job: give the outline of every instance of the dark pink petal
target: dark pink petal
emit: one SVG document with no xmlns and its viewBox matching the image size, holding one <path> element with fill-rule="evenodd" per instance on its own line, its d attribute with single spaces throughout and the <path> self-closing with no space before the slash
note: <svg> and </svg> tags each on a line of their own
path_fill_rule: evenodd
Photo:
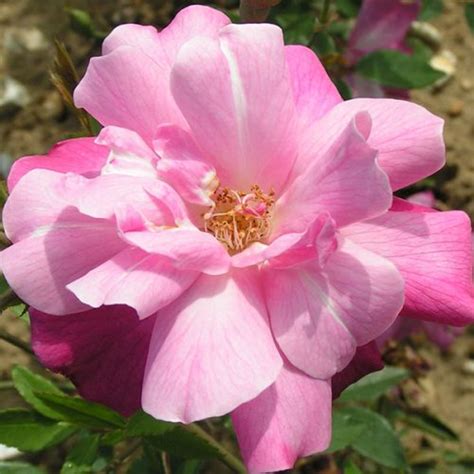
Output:
<svg viewBox="0 0 474 474">
<path fill-rule="evenodd" d="M 254 184 L 259 184 L 267 193 L 272 186 L 276 191 L 287 178 L 296 154 L 295 108 L 285 58 L 282 31 L 274 25 L 248 25 L 228 25 L 220 30 L 219 39 L 195 38 L 181 48 L 171 74 L 171 89 L 176 101 L 187 121 L 199 146 L 204 152 L 206 159 L 216 168 L 219 179 L 223 185 L 246 191 Z"/>
<path fill-rule="evenodd" d="M 421 0 L 406 1 L 402 0 L 364 0 L 360 11 L 358 15 L 356 24 L 349 38 L 347 58 L 350 63 L 356 62 L 363 56 L 376 50 L 385 49 L 405 50 L 403 43 L 412 22 L 416 20 L 421 6 Z"/>
<path fill-rule="evenodd" d="M 232 274 L 215 277 L 202 275 L 181 298 L 163 309 L 158 313 L 151 343 L 146 371 L 142 401 L 144 410 L 159 419 L 186 423 L 212 416 L 219 416 L 229 412 L 242 403 L 252 399 L 274 382 L 283 364 L 272 337 L 257 274 L 241 270 Z"/>
<path fill-rule="evenodd" d="M 354 356 L 350 363 L 341 371 L 335 374 L 331 379 L 332 387 L 332 392 L 333 398 L 337 398 L 342 392 L 346 388 L 357 381 L 361 378 L 370 373 L 383 369 L 384 365 L 381 355 L 376 343 L 373 341 L 365 345 L 358 347 Z"/>
<path fill-rule="evenodd" d="M 76 314 L 72 314 L 62 317 L 53 316 L 30 309 L 33 350 L 42 364 L 49 369 L 69 377 L 74 383 L 84 398 L 107 405 L 126 416 L 130 415 L 140 408 L 140 399 L 146 359 L 154 318 L 149 318 L 141 322 L 133 310 L 124 306 L 111 306 Z"/>
<path fill-rule="evenodd" d="M 397 199 L 394 209 L 375 219 L 347 227 L 343 232 L 349 239 L 377 254 L 381 255 L 390 260 L 397 266 L 405 281 L 405 298 L 404 315 L 436 322 L 460 326 L 472 323 L 474 319 L 474 305 L 472 279 L 471 225 L 468 216 L 461 211 L 437 212 L 428 208 L 428 212 L 423 212 L 423 207 L 408 203 L 404 207 L 413 210 L 394 210 L 404 206 L 404 201 Z"/>
<path fill-rule="evenodd" d="M 367 138 L 368 145 L 378 151 L 378 163 L 389 177 L 393 190 L 399 189 L 426 177 L 440 169 L 445 164 L 445 150 L 443 138 L 443 120 L 417 105 L 406 101 L 390 99 L 353 99 L 337 105 L 311 128 L 308 129 L 301 143 L 300 158 L 297 164 L 296 173 L 303 173 L 317 157 L 323 156 L 359 112 L 368 112 L 372 120 L 372 127 Z"/>
<path fill-rule="evenodd" d="M 267 270 L 264 283 L 267 305 L 274 335 L 282 351 L 292 364 L 309 375 L 322 379 L 329 378 L 346 367 L 353 357 L 357 347 L 366 344 L 377 337 L 390 326 L 398 314 L 403 304 L 403 281 L 398 271 L 390 261 L 351 243 L 343 240 L 338 250 L 332 253 L 322 270 L 318 265 L 308 264 L 290 269 L 276 270 Z"/>
<path fill-rule="evenodd" d="M 132 247 L 124 250 L 103 264 L 95 268 L 82 277 L 66 286 L 84 303 L 95 308 L 105 305 L 124 304 L 135 309 L 140 318 L 148 317 L 177 298 L 192 284 L 199 274 L 198 272 L 188 271 L 182 271 L 174 267 L 168 259 L 155 255 L 148 254 L 136 248 Z"/>
<path fill-rule="evenodd" d="M 235 409 L 231 415 L 242 455 L 250 473 L 261 473 L 291 469 L 298 458 L 323 451 L 328 447 L 331 437 L 331 382 L 311 378 L 286 363 L 274 384 L 262 392 L 259 396 Z"/>
<path fill-rule="evenodd" d="M 319 130 L 320 137 L 315 136 L 313 145 L 314 157 L 309 166 L 289 187 L 276 204 L 274 234 L 279 235 L 286 233 L 302 231 L 322 212 L 329 212 L 338 227 L 381 214 L 391 206 L 392 194 L 387 176 L 377 163 L 377 151 L 367 144 L 366 138 L 370 133 L 371 123 L 370 116 L 366 113 L 358 113 L 352 118 L 323 154 L 319 154 L 318 140 L 326 140 L 323 130 Z"/>
<path fill-rule="evenodd" d="M 108 154 L 108 149 L 99 145 L 94 143 L 95 137 L 87 137 L 63 141 L 56 144 L 45 156 L 28 156 L 15 161 L 8 177 L 8 187 L 10 194 L 16 184 L 25 174 L 34 169 L 46 169 L 65 173 L 70 172 L 80 174 L 89 177 L 97 176 L 106 162 Z"/>
<path fill-rule="evenodd" d="M 303 126 L 308 126 L 323 116 L 333 107 L 342 101 L 341 97 L 315 53 L 311 49 L 299 45 L 285 46 L 285 51 L 293 93 L 299 118 Z"/>
</svg>

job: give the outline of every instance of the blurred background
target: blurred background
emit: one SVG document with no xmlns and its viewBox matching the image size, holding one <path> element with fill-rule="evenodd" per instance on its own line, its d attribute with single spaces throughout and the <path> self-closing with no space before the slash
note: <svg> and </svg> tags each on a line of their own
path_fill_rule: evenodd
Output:
<svg viewBox="0 0 474 474">
<path fill-rule="evenodd" d="M 190 3 L 212 3 L 163 0 L 0 0 L 0 174 L 6 176 L 11 162 L 24 155 L 45 153 L 55 142 L 83 133 L 76 114 L 64 102 L 50 77 L 57 51 L 55 40 L 63 43 L 81 77 L 90 57 L 99 54 L 101 40 L 116 25 L 133 22 L 161 27 L 167 24 L 177 10 Z M 444 0 L 444 2 L 425 2 L 419 21 L 429 25 L 427 33 L 421 28 L 410 33 L 430 48 L 431 63 L 443 72 L 444 78 L 426 87 L 410 91 L 410 98 L 446 120 L 445 136 L 448 164 L 442 171 L 406 192 L 404 196 L 421 191 L 433 192 L 436 207 L 442 210 L 463 209 L 474 219 L 474 36 L 465 17 L 466 2 L 458 0 Z M 412 472 L 474 473 L 474 335 L 471 327 L 455 340 L 450 347 L 442 349 L 421 331 L 413 334 L 401 345 L 387 349 L 385 357 L 393 364 L 410 368 L 416 376 L 404 381 L 398 394 L 409 407 L 434 416 L 453 431 L 454 436 L 437 436 L 427 430 L 411 430 L 402 438 L 410 463 L 418 469 Z M 329 36 L 314 26 L 322 2 L 285 0 L 271 12 L 270 20 L 284 26 L 289 42 L 307 43 L 314 40 L 315 29 L 324 33 L 316 39 L 314 46 L 346 97 L 354 94 L 346 80 L 351 68 L 342 59 L 341 47 L 356 22 L 349 10 L 361 3 L 356 1 L 336 1 L 329 18 Z M 22 401 L 10 383 L 12 367 L 19 364 L 41 371 L 32 357 L 20 349 L 0 339 L 0 408 L 23 406 Z M 12 309 L 6 309 L 0 317 L 0 331 L 4 330 L 23 341 L 28 342 L 29 328 Z M 33 463 L 44 466 L 47 472 L 58 472 L 67 450 L 63 445 L 49 451 L 27 456 Z M 295 472 L 313 472 L 336 473 L 329 460 L 318 464 L 301 465 Z M 221 0 L 213 4 L 238 19 L 238 2 Z M 216 468 L 210 466 L 206 472 L 222 472 Z M 455 457 L 460 463 L 450 464 Z"/>
</svg>

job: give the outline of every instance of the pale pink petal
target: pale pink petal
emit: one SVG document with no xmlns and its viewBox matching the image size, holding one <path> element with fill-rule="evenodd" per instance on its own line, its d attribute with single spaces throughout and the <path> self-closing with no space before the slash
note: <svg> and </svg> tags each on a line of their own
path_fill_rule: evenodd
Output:
<svg viewBox="0 0 474 474">
<path fill-rule="evenodd" d="M 326 261 L 330 254 L 336 249 L 337 245 L 334 223 L 327 213 L 319 215 L 307 229 L 300 233 L 292 233 L 281 235 L 268 245 L 257 242 L 232 257 L 232 265 L 235 267 L 244 267 L 261 263 L 268 261 L 269 266 L 281 268 L 294 266 L 310 260 L 315 261 L 322 266 Z"/>
<path fill-rule="evenodd" d="M 230 257 L 225 247 L 210 234 L 200 231 L 195 227 L 175 227 L 146 231 L 124 231 L 122 235 L 125 241 L 149 253 L 163 256 L 172 260 L 175 267 L 184 270 L 200 271 L 212 275 L 218 275 L 228 272 L 230 265 Z M 126 223 L 120 223 L 123 230 Z"/>
<path fill-rule="evenodd" d="M 202 153 L 198 148 L 193 139 L 187 132 L 178 127 L 165 125 L 159 128 L 153 144 L 155 150 L 161 159 L 157 166 L 159 176 L 173 186 L 184 200 L 190 203 L 209 206 L 213 203 L 210 197 L 218 186 L 218 182 L 215 169 L 206 163 Z"/>
<path fill-rule="evenodd" d="M 50 370 L 61 373 L 71 379 L 84 398 L 107 405 L 128 417 L 139 409 L 142 385 L 149 342 L 154 322 L 154 317 L 141 322 L 131 308 L 114 306 L 61 317 L 49 315 L 32 308 L 29 310 L 32 334 L 32 347 L 40 362 Z"/>
<path fill-rule="evenodd" d="M 230 22 L 229 18 L 224 14 L 216 9 L 200 5 L 192 5 L 178 12 L 170 24 L 159 33 L 154 27 L 131 24 L 121 25 L 114 29 L 104 42 L 102 49 L 103 54 L 107 54 L 121 46 L 126 45 L 136 47 L 163 66 L 172 64 L 181 46 L 195 36 L 216 36 L 219 30 Z"/>
<path fill-rule="evenodd" d="M 350 35 L 346 57 L 351 64 L 357 61 L 363 56 L 371 52 L 382 49 L 406 50 L 403 44 L 412 22 L 416 20 L 421 6 L 421 0 L 406 1 L 402 0 L 364 0 L 360 11 L 358 15 L 356 24 Z"/>
<path fill-rule="evenodd" d="M 56 144 L 45 156 L 28 156 L 15 161 L 8 177 L 8 188 L 10 193 L 21 178 L 27 173 L 35 169 L 46 169 L 65 173 L 70 172 L 80 174 L 88 177 L 92 177 L 100 174 L 102 168 L 106 163 L 108 152 L 107 148 L 101 146 L 94 143 L 94 137 L 87 137 L 63 141 Z"/>
<path fill-rule="evenodd" d="M 248 190 L 254 184 L 259 184 L 267 193 L 272 186 L 277 191 L 286 179 L 295 157 L 295 111 L 285 58 L 282 31 L 274 25 L 247 25 L 228 25 L 220 30 L 219 39 L 195 38 L 181 48 L 171 74 L 171 89 L 176 101 L 187 121 L 199 146 L 204 152 L 207 160 L 215 166 L 220 182 L 235 189 Z"/>
<path fill-rule="evenodd" d="M 151 143 L 157 128 L 160 124 L 168 122 L 177 123 L 183 123 L 182 117 L 169 92 L 169 77 L 164 76 L 162 67 L 149 57 L 138 49 L 130 46 L 121 46 L 105 56 L 92 58 L 84 77 L 77 87 L 74 93 L 75 105 L 86 110 L 98 120 L 104 126 L 113 125 L 136 131 L 147 143 Z"/>
<path fill-rule="evenodd" d="M 105 305 L 125 304 L 135 309 L 140 318 L 146 318 L 176 299 L 192 284 L 199 274 L 198 272 L 177 270 L 167 258 L 148 254 L 136 248 L 127 248 L 103 264 L 94 269 L 79 279 L 67 285 L 68 289 L 72 291 L 83 303 L 95 308 Z"/>
<path fill-rule="evenodd" d="M 474 303 L 472 283 L 471 227 L 469 217 L 461 211 L 439 212 L 423 212 L 419 205 L 414 211 L 391 211 L 382 216 L 367 222 L 352 225 L 343 230 L 348 239 L 390 260 L 397 266 L 405 281 L 405 304 L 403 315 L 459 326 L 474 322 Z"/>
<path fill-rule="evenodd" d="M 119 237 L 113 224 L 101 219 L 95 219 L 81 214 L 67 201 L 69 176 L 47 170 L 34 170 L 27 174 L 16 186 L 5 207 L 3 216 L 6 233 L 15 244 L 0 252 L 0 266 L 9 284 L 24 301 L 42 311 L 54 314 L 63 314 L 83 310 L 87 308 L 70 292 L 65 288 L 67 284 L 83 275 L 96 266 L 101 264 L 124 248 L 125 244 Z M 28 219 L 24 218 L 25 210 L 28 210 Z"/>
<path fill-rule="evenodd" d="M 250 473 L 261 473 L 291 469 L 298 458 L 323 451 L 328 447 L 331 437 L 331 382 L 311 378 L 286 363 L 274 384 L 269 387 L 253 400 L 243 404 L 232 412 L 232 419 L 242 455 Z"/>
<path fill-rule="evenodd" d="M 358 113 L 347 123 L 324 153 L 320 154 L 319 142 L 327 138 L 321 129 L 315 137 L 313 145 L 314 157 L 306 171 L 297 177 L 278 201 L 275 210 L 274 232 L 278 235 L 290 232 L 302 231 L 320 212 L 329 212 L 338 227 L 381 214 L 391 206 L 392 194 L 386 174 L 380 168 L 376 160 L 377 152 L 367 144 L 366 137 L 370 133 L 371 121 L 368 113 Z"/>
<path fill-rule="evenodd" d="M 350 363 L 341 371 L 335 374 L 331 380 L 333 398 L 337 398 L 348 386 L 356 382 L 367 374 L 383 369 L 384 365 L 381 355 L 376 343 L 373 341 L 365 345 L 358 347 L 354 356 Z"/>
<path fill-rule="evenodd" d="M 297 45 L 285 46 L 285 51 L 293 93 L 299 118 L 303 126 L 308 126 L 323 116 L 333 107 L 342 101 L 341 97 L 315 53 L 310 49 L 304 46 Z"/>
<path fill-rule="evenodd" d="M 322 270 L 318 265 L 309 264 L 292 269 L 278 270 L 268 270 L 265 274 L 265 290 L 267 303 L 274 335 L 280 347 L 292 364 L 314 377 L 325 379 L 342 370 L 351 360 L 357 347 L 368 343 L 382 333 L 395 319 L 403 304 L 403 280 L 393 264 L 389 261 L 344 240 L 339 249 L 330 256 Z"/>
<path fill-rule="evenodd" d="M 102 174 L 122 174 L 130 176 L 157 178 L 156 166 L 158 158 L 153 151 L 136 132 L 122 128 L 113 126 L 103 127 L 95 142 L 108 147 L 110 151 L 106 165 L 102 170 Z"/>
<path fill-rule="evenodd" d="M 169 87 L 171 67 L 181 46 L 195 36 L 216 36 L 218 30 L 231 21 L 225 15 L 211 8 L 199 6 L 192 6 L 182 10 L 168 27 L 158 33 L 153 28 L 136 25 L 124 25 L 117 27 L 104 42 L 103 51 L 105 56 L 92 59 L 85 76 L 77 88 L 74 96 L 77 106 L 84 108 L 104 125 L 116 125 L 137 131 L 149 144 L 153 140 L 154 133 L 159 125 L 167 122 L 187 126 L 171 95 Z"/>
<path fill-rule="evenodd" d="M 146 368 L 142 400 L 143 409 L 159 420 L 188 422 L 228 413 L 239 405 L 255 397 L 274 382 L 282 366 L 282 361 L 272 337 L 257 275 L 247 270 L 219 277 L 201 276 L 183 296 L 159 312 L 156 321 Z"/>
<path fill-rule="evenodd" d="M 365 111 L 369 113 L 372 120 L 372 128 L 367 139 L 368 145 L 379 152 L 378 161 L 383 170 L 388 174 L 393 191 L 404 187 L 428 176 L 439 170 L 445 164 L 445 151 L 442 132 L 443 128 L 443 120 L 432 114 L 422 107 L 410 102 L 391 99 L 354 99 L 338 104 L 315 125 L 313 129 L 309 129 L 301 145 L 300 158 L 297 164 L 297 171 L 302 172 L 311 164 L 314 156 L 315 139 L 317 139 L 319 156 L 324 154 L 358 112 Z"/>
</svg>

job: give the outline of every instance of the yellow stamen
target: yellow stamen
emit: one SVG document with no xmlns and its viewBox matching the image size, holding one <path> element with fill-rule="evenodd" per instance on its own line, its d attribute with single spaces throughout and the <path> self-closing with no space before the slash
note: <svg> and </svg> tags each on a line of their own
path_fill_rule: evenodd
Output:
<svg viewBox="0 0 474 474">
<path fill-rule="evenodd" d="M 227 249 L 230 254 L 238 253 L 254 242 L 264 241 L 269 236 L 271 219 L 275 200 L 273 190 L 268 194 L 264 193 L 258 185 L 253 185 L 248 193 L 227 188 L 217 189 L 212 197 L 214 204 L 204 216 L 204 229 L 215 236 Z"/>
</svg>

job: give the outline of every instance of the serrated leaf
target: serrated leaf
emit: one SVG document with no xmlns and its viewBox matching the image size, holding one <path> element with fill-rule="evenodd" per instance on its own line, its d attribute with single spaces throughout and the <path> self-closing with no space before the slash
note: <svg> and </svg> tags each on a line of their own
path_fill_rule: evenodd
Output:
<svg viewBox="0 0 474 474">
<path fill-rule="evenodd" d="M 353 426 L 361 426 L 363 427 L 357 437 L 349 443 L 352 448 L 360 454 L 382 465 L 396 469 L 402 469 L 406 467 L 406 463 L 404 453 L 399 438 L 388 421 L 383 417 L 377 413 L 368 409 L 359 407 L 347 407 L 339 410 L 339 415 L 342 415 L 347 423 Z"/>
<path fill-rule="evenodd" d="M 75 432 L 76 428 L 66 423 L 58 423 L 50 420 L 34 412 L 21 409 L 11 409 L 0 412 L 0 443 L 16 448 L 22 451 L 39 451 L 53 445 L 61 442 Z"/>
<path fill-rule="evenodd" d="M 49 380 L 37 374 L 35 374 L 25 367 L 21 366 L 15 366 L 12 371 L 12 378 L 16 389 L 23 398 L 28 403 L 40 413 L 45 416 L 53 419 L 57 419 L 55 411 L 51 409 L 40 399 L 35 394 L 35 392 L 51 393 L 61 395 L 64 393 Z"/>
<path fill-rule="evenodd" d="M 436 17 L 440 15 L 443 11 L 444 7 L 443 0 L 423 0 L 421 9 L 418 18 L 421 21 L 427 21 Z"/>
<path fill-rule="evenodd" d="M 472 33 L 474 33 L 474 3 L 467 3 L 465 6 L 465 16 L 468 26 Z"/>
<path fill-rule="evenodd" d="M 383 370 L 369 374 L 350 386 L 343 392 L 339 398 L 340 401 L 368 401 L 375 400 L 385 393 L 390 388 L 396 385 L 405 379 L 409 377 L 410 373 L 408 370 L 402 368 L 392 367 L 385 367 Z"/>
<path fill-rule="evenodd" d="M 98 455 L 100 440 L 100 435 L 87 435 L 76 443 L 68 455 L 61 469 L 61 474 L 79 474 L 92 472 L 92 467 Z"/>
<path fill-rule="evenodd" d="M 131 437 L 148 437 L 153 439 L 153 446 L 174 455 L 184 458 L 202 459 L 219 457 L 219 453 L 214 447 L 179 423 L 170 423 L 157 420 L 140 410 L 128 422 L 125 432 L 126 436 Z"/>
<path fill-rule="evenodd" d="M 0 474 L 44 474 L 44 471 L 28 463 L 22 462 L 0 462 Z"/>
<path fill-rule="evenodd" d="M 45 392 L 35 392 L 34 395 L 43 402 L 52 413 L 51 418 L 68 422 L 92 428 L 105 429 L 123 428 L 125 425 L 125 421 L 123 417 L 109 408 L 103 405 L 85 400 L 81 398 Z"/>
<path fill-rule="evenodd" d="M 367 78 L 375 81 L 384 86 L 405 89 L 413 89 L 425 87 L 430 85 L 444 77 L 443 73 L 433 68 L 423 59 L 417 56 L 409 56 L 398 51 L 388 50 L 380 50 L 369 54 L 361 59 L 356 66 L 357 72 Z"/>
</svg>

